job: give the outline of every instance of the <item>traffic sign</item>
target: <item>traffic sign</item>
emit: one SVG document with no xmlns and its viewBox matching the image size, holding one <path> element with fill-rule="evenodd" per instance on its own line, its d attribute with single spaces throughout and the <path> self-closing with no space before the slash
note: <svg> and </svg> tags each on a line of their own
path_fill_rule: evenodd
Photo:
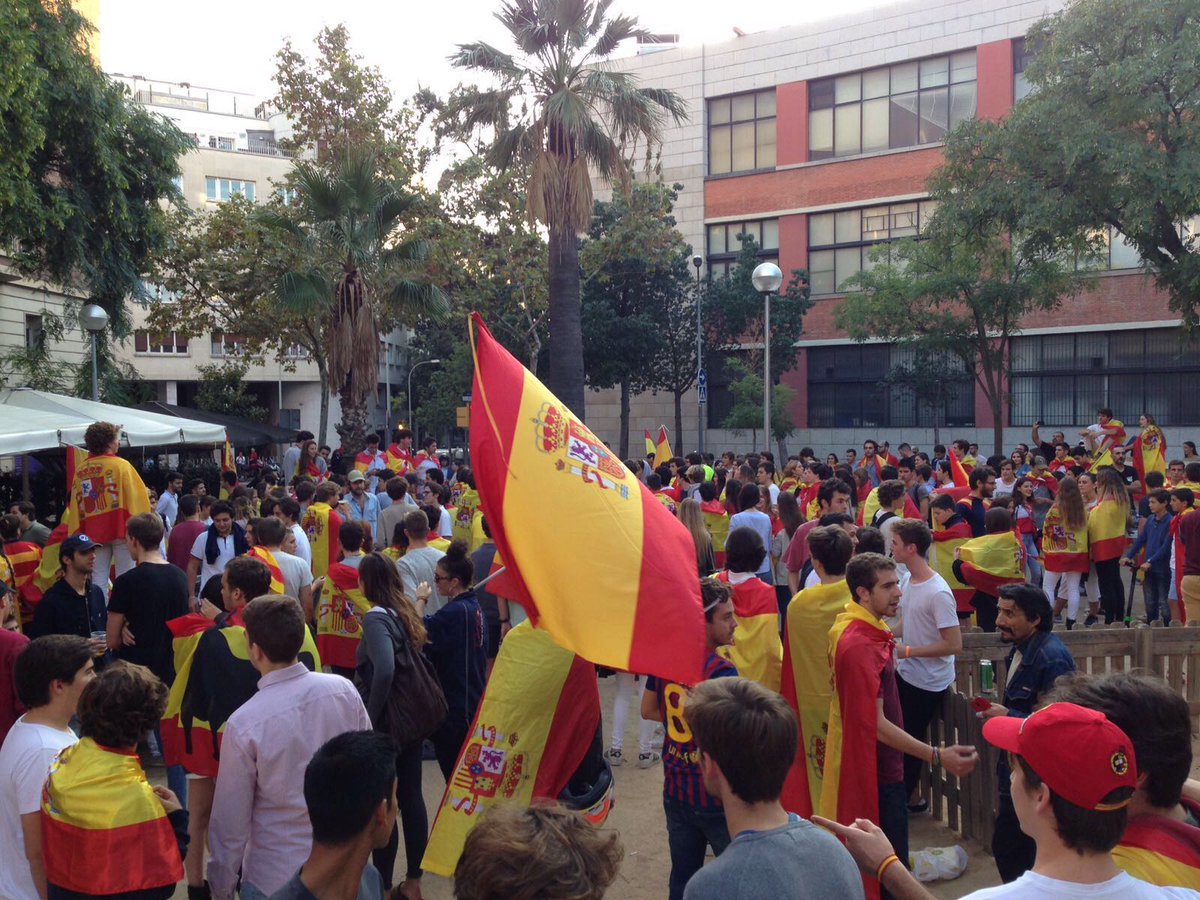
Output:
<svg viewBox="0 0 1200 900">
<path fill-rule="evenodd" d="M 707 380 L 706 369 L 702 368 L 698 371 L 697 382 L 698 386 L 702 389 L 707 389 Z"/>
<path fill-rule="evenodd" d="M 472 394 L 469 393 L 462 395 L 462 402 L 469 405 L 472 401 Z"/>
<path fill-rule="evenodd" d="M 460 428 L 469 428 L 470 406 L 461 406 L 456 408 L 456 425 Z"/>
</svg>

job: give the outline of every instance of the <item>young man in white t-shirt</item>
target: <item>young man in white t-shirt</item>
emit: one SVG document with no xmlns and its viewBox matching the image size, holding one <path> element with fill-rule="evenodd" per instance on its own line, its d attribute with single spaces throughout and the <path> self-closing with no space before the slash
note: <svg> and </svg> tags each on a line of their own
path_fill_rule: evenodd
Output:
<svg viewBox="0 0 1200 900">
<path fill-rule="evenodd" d="M 92 643 L 83 636 L 61 635 L 47 635 L 30 643 L 16 659 L 14 678 L 18 697 L 28 710 L 13 726 L 0 749 L 0 896 L 8 900 L 36 900 L 46 896 L 47 886 L 42 856 L 41 821 L 42 788 L 51 764 L 62 749 L 75 744 L 77 737 L 69 726 L 84 688 L 94 676 Z"/>
<path fill-rule="evenodd" d="M 905 731 L 919 740 L 924 740 L 926 732 L 955 676 L 955 654 L 961 650 L 962 638 L 954 597 L 946 581 L 929 566 L 926 557 L 933 538 L 927 525 L 919 520 L 894 519 L 887 522 L 892 526 L 890 552 L 895 561 L 907 570 L 907 576 L 901 580 L 900 625 L 897 636 L 903 640 L 897 644 L 897 678 Z M 919 783 L 923 763 L 914 757 L 905 756 L 904 773 L 910 812 L 924 812 L 929 806 L 920 796 Z"/>
</svg>

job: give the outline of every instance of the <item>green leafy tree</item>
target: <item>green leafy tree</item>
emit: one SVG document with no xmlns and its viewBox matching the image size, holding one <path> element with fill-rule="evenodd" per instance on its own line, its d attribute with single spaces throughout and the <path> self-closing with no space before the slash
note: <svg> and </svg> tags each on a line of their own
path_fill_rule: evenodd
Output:
<svg viewBox="0 0 1200 900">
<path fill-rule="evenodd" d="M 250 365 L 244 361 L 231 361 L 218 365 L 201 365 L 197 367 L 199 378 L 196 401 L 199 408 L 210 412 L 248 419 L 259 422 L 267 422 L 269 410 L 258 403 L 257 398 L 248 389 L 246 378 Z"/>
<path fill-rule="evenodd" d="M 681 122 L 685 117 L 685 101 L 672 91 L 638 86 L 635 76 L 610 69 L 604 63 L 621 42 L 645 33 L 630 16 L 608 16 L 609 0 L 506 0 L 497 15 L 520 51 L 514 55 L 482 42 L 461 45 L 452 59 L 454 65 L 490 76 L 497 86 L 460 91 L 442 114 L 447 127 L 467 134 L 484 125 L 495 133 L 486 155 L 496 169 L 517 168 L 529 174 L 525 189 L 529 219 L 545 224 L 549 235 L 549 344 L 548 387 L 580 417 L 585 413 L 584 347 L 582 338 L 578 235 L 589 226 L 593 206 L 592 171 L 612 184 L 627 185 L 629 168 L 625 156 L 640 141 L 649 155 L 667 116 Z"/>
<path fill-rule="evenodd" d="M 584 346 L 584 360 L 589 384 L 598 389 L 619 388 L 620 425 L 618 442 L 620 458 L 629 457 L 630 396 L 652 387 L 663 346 L 659 318 L 670 297 L 688 291 L 688 246 L 676 228 L 671 207 L 682 185 L 635 184 L 628 195 L 616 194 L 610 202 L 596 202 L 592 224 L 579 252 L 583 271 L 582 320 L 587 339 Z"/>
<path fill-rule="evenodd" d="M 764 398 L 763 378 L 742 360 L 732 356 L 725 363 L 735 376 L 729 387 L 735 402 L 721 426 L 738 433 L 750 430 L 753 446 L 758 447 L 757 431 L 762 427 L 764 416 L 763 404 Z M 780 458 L 786 457 L 782 443 L 795 429 L 789 410 L 796 391 L 783 385 L 775 385 L 772 391 L 771 424 L 771 436 L 780 443 Z"/>
<path fill-rule="evenodd" d="M 418 197 L 377 174 L 377 160 L 372 152 L 358 149 L 336 162 L 330 172 L 304 161 L 296 167 L 295 180 L 298 196 L 294 210 L 262 210 L 260 220 L 291 236 L 302 253 L 301 265 L 283 274 L 276 289 L 282 304 L 300 315 L 317 317 L 327 355 L 330 383 L 339 393 L 343 419 L 337 426 L 344 452 L 352 455 L 364 447 L 368 421 L 368 399 L 376 395 L 379 373 L 379 333 L 401 323 L 412 324 L 424 316 L 441 317 L 448 310 L 442 290 L 426 281 L 423 267 L 428 255 L 428 244 L 404 228 L 417 213 Z"/>
<path fill-rule="evenodd" d="M 110 331 L 119 336 L 127 332 L 129 320 L 125 306 L 126 298 L 145 299 L 143 278 L 166 238 L 162 201 L 178 197 L 172 181 L 179 172 L 177 159 L 192 145 L 175 126 L 134 104 L 124 87 L 108 79 L 92 62 L 84 42 L 90 26 L 68 3 L 46 3 L 41 0 L 8 0 L 0 6 L 0 142 L 0 246 L 6 246 L 20 271 L 78 291 L 110 313 Z"/>
<path fill-rule="evenodd" d="M 74 366 L 54 353 L 51 347 L 63 339 L 65 329 L 61 317 L 44 308 L 41 313 L 42 319 L 42 331 L 32 346 L 13 346 L 0 353 L 0 388 L 25 387 L 55 393 L 66 394 L 71 392 L 75 376 Z"/>
<path fill-rule="evenodd" d="M 134 366 L 114 356 L 111 336 L 102 332 L 98 337 L 97 350 L 97 372 L 96 381 L 100 401 L 119 406 L 133 406 L 139 403 L 157 399 L 157 392 L 153 385 L 144 381 Z M 71 369 L 72 387 L 66 392 L 82 398 L 92 399 L 93 372 L 90 349 L 82 361 Z"/>
<path fill-rule="evenodd" d="M 1036 53 L 1024 73 L 1034 89 L 1003 122 L 981 122 L 946 142 L 947 165 L 956 179 L 976 184 L 978 216 L 1001 214 L 1032 250 L 1075 252 L 1100 249 L 1110 227 L 1119 231 L 1140 254 L 1186 324 L 1195 325 L 1200 294 L 1200 253 L 1195 218 L 1200 212 L 1200 125 L 1195 94 L 1200 80 L 1200 23 L 1193 0 L 1078 0 L 1034 25 L 1026 38 Z"/>
<path fill-rule="evenodd" d="M 659 348 L 652 362 L 650 388 L 668 393 L 672 395 L 676 441 L 683 442 L 682 398 L 695 384 L 698 369 L 696 348 L 696 305 L 702 302 L 703 293 L 689 276 L 661 296 L 657 311 L 658 320 L 656 325 L 659 342 Z"/>
<path fill-rule="evenodd" d="M 945 421 L 949 404 L 955 394 L 957 384 L 964 372 L 962 360 L 944 353 L 934 353 L 922 348 L 918 342 L 911 355 L 911 359 L 894 366 L 881 383 L 882 388 L 892 387 L 910 393 L 920 408 L 932 419 L 934 444 L 941 443 L 940 430 Z"/>
</svg>

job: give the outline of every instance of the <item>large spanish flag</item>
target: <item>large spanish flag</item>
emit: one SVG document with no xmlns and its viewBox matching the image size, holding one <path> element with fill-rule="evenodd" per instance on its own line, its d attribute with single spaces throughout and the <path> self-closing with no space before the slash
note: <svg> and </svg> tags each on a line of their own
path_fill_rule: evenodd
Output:
<svg viewBox="0 0 1200 900">
<path fill-rule="evenodd" d="M 700 507 L 704 523 L 711 537 L 716 565 L 720 568 L 724 568 L 725 560 L 725 547 L 729 531 L 729 515 L 723 503 L 715 499 L 711 501 L 701 501 Z"/>
<path fill-rule="evenodd" d="M 698 683 L 704 652 L 704 623 L 692 536 L 602 442 L 492 337 L 477 314 L 470 320 L 475 369 L 471 408 L 470 449 L 486 519 L 522 605 L 532 621 L 550 633 L 556 643 L 594 663 L 619 670 L 655 675 L 683 684 Z"/>
<path fill-rule="evenodd" d="M 1147 473 L 1154 472 L 1166 473 L 1166 463 L 1167 445 L 1165 436 L 1157 425 L 1147 425 L 1133 443 L 1132 461 L 1141 482 L 1142 494 L 1147 492 L 1145 481 Z"/>
<path fill-rule="evenodd" d="M 325 576 L 331 565 L 337 562 L 340 549 L 338 535 L 342 522 L 340 515 L 328 504 L 313 502 L 308 508 L 303 518 L 302 527 L 309 538 L 312 554 L 312 569 L 314 577 Z"/>
<path fill-rule="evenodd" d="M 1181 887 L 1200 891 L 1200 829 L 1186 823 L 1157 815 L 1138 815 L 1130 818 L 1119 843 L 1111 853 L 1117 866 L 1135 878 L 1159 886 Z"/>
<path fill-rule="evenodd" d="M 954 550 L 973 537 L 970 525 L 957 513 L 944 528 L 935 521 L 933 527 L 930 566 L 945 579 L 952 591 L 959 612 L 968 614 L 974 611 L 969 602 L 974 593 L 973 589 L 956 578 L 953 571 Z"/>
<path fill-rule="evenodd" d="M 800 731 L 796 759 L 785 783 L 782 799 L 785 808 L 808 818 L 819 808 L 829 732 L 829 714 L 833 691 L 829 652 L 830 631 L 839 615 L 852 600 L 847 584 L 844 579 L 832 584 L 818 584 L 799 592 L 788 605 L 785 628 L 783 671 L 781 693 L 796 713 Z"/>
<path fill-rule="evenodd" d="M 269 593 L 283 594 L 285 590 L 283 575 L 276 558 L 272 552 L 263 546 L 254 546 L 248 551 L 249 555 L 262 561 L 267 567 L 271 576 L 271 581 L 269 589 Z"/>
<path fill-rule="evenodd" d="M 59 547 L 66 538 L 78 530 L 78 521 L 73 504 L 69 500 L 60 518 L 59 522 L 49 535 L 42 551 L 42 556 L 34 582 L 37 588 L 43 591 L 49 588 L 58 580 L 60 564 Z M 75 479 L 76 470 L 88 459 L 87 450 L 68 444 L 65 448 L 65 482 L 69 498 Z"/>
<path fill-rule="evenodd" d="M 1024 582 L 1025 554 L 1023 543 L 1013 531 L 1006 531 L 1001 533 L 987 534 L 965 541 L 959 547 L 959 557 L 963 574 L 969 584 L 976 589 L 992 596 L 998 596 L 998 589 L 1004 585 Z"/>
<path fill-rule="evenodd" d="M 464 841 L 489 806 L 513 802 L 527 807 L 534 799 L 556 799 L 585 757 L 600 722 L 600 705 L 594 666 L 556 644 L 552 637 L 526 620 L 506 635 L 471 729 L 441 800 L 421 868 L 451 878 L 462 852 Z"/>
<path fill-rule="evenodd" d="M 673 456 L 665 426 L 660 426 L 658 437 L 654 450 L 655 456 L 653 463 L 654 469 L 667 463 Z"/>
<path fill-rule="evenodd" d="M 358 570 L 342 563 L 335 563 L 329 567 L 326 582 L 316 609 L 317 629 L 317 648 L 323 661 L 329 665 L 353 669 L 356 665 L 356 652 L 362 637 L 362 619 L 371 606 L 359 586 Z"/>
<path fill-rule="evenodd" d="M 176 837 L 160 800 L 153 792 L 136 753 L 105 749 L 86 737 L 62 751 L 52 765 L 43 792 L 41 816 L 43 858 L 48 883 L 70 892 L 92 896 L 121 895 L 176 884 L 184 875 Z"/>
<path fill-rule="evenodd" d="M 1050 509 L 1044 521 L 1042 540 L 1042 561 L 1047 571 L 1058 573 L 1073 572 L 1087 573 L 1089 567 L 1088 530 L 1086 526 L 1076 530 L 1069 528 L 1063 518 L 1061 511 L 1056 502 Z"/>
<path fill-rule="evenodd" d="M 878 822 L 877 735 L 877 698 L 880 691 L 883 671 L 893 653 L 894 639 L 889 627 L 857 603 L 850 601 L 836 620 L 828 636 L 833 676 L 833 695 L 829 709 L 829 732 L 819 813 L 824 817 L 844 824 L 861 817 Z M 879 884 L 872 876 L 863 875 L 864 888 L 867 898 L 879 897 Z"/>
<path fill-rule="evenodd" d="M 118 456 L 107 454 L 91 455 L 77 466 L 71 488 L 70 504 L 76 528 L 71 533 L 82 532 L 98 543 L 106 543 L 124 539 L 126 521 L 135 515 L 152 512 L 146 487 L 131 464 Z"/>
<path fill-rule="evenodd" d="M 739 676 L 753 680 L 775 692 L 779 692 L 783 654 L 778 625 L 779 618 L 778 603 L 774 588 L 753 575 L 732 587 L 736 621 L 732 644 L 719 648 L 717 652 L 734 664 Z M 715 576 L 718 581 L 730 584 L 730 573 L 724 570 Z"/>
<path fill-rule="evenodd" d="M 1126 432 L 1122 421 L 1115 419 L 1110 419 L 1104 427 L 1116 429 L 1113 433 L 1105 432 L 1093 456 L 1091 470 L 1096 471 L 1105 466 L 1111 466 L 1113 461 L 1111 453 L 1112 446 L 1125 443 Z"/>
<path fill-rule="evenodd" d="M 1127 545 L 1126 531 L 1129 512 L 1128 508 L 1114 499 L 1106 496 L 1097 503 L 1088 514 L 1088 542 L 1093 562 L 1100 562 L 1121 557 Z"/>
</svg>

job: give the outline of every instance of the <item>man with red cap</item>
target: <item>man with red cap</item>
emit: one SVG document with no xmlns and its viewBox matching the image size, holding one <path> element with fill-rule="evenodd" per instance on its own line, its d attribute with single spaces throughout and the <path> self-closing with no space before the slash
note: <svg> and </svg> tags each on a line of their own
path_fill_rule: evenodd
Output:
<svg viewBox="0 0 1200 900">
<path fill-rule="evenodd" d="M 1133 743 L 1127 735 L 1100 712 L 1069 703 L 1053 703 L 1024 718 L 995 717 L 984 722 L 983 738 L 1010 757 L 1011 791 L 1021 827 L 1037 844 L 1036 861 L 1032 869 L 1011 883 L 970 893 L 964 900 L 1086 897 L 1090 900 L 1151 900 L 1155 898 L 1198 898 L 1200 893 L 1185 888 L 1156 886 L 1138 880 L 1118 868 L 1111 855 L 1127 824 L 1128 808 L 1138 782 Z M 842 837 L 862 869 L 880 873 L 883 886 L 901 900 L 932 897 L 901 865 L 893 864 L 894 856 L 876 825 L 861 819 L 848 827 L 813 818 Z"/>
</svg>

